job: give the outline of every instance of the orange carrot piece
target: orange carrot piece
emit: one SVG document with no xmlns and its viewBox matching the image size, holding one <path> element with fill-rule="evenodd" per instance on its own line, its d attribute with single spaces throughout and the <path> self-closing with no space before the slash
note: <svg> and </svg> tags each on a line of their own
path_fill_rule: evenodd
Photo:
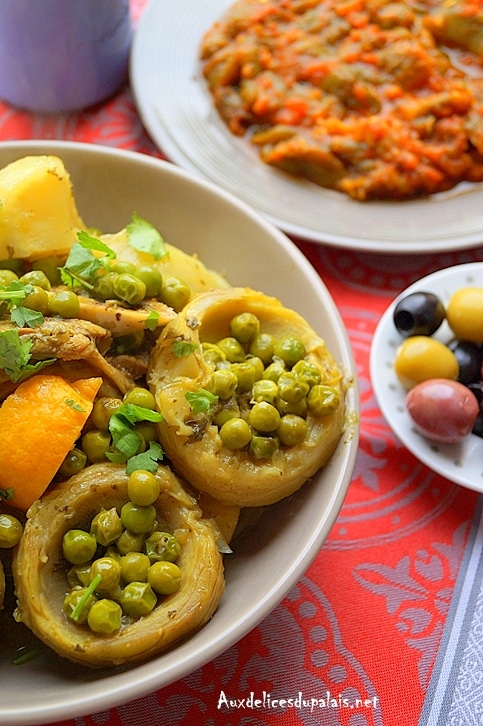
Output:
<svg viewBox="0 0 483 726">
<path fill-rule="evenodd" d="M 14 498 L 7 503 L 23 512 L 43 494 L 79 436 L 91 412 L 94 400 L 102 382 L 102 378 L 89 378 L 70 383 L 59 376 L 38 374 L 26 380 L 5 400 L 0 409 L 0 489 L 14 488 Z"/>
</svg>

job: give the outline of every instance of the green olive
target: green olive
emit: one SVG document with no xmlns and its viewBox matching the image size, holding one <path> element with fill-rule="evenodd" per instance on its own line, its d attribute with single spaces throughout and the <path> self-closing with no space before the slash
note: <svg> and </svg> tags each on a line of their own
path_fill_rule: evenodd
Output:
<svg viewBox="0 0 483 726">
<path fill-rule="evenodd" d="M 31 310 L 36 311 L 44 315 L 47 315 L 49 308 L 49 296 L 47 291 L 39 286 L 34 286 L 33 291 L 26 295 L 26 296 L 22 302 L 22 306 Z"/>
<path fill-rule="evenodd" d="M 260 331 L 260 321 L 257 316 L 250 312 L 244 312 L 232 318 L 229 325 L 231 334 L 234 337 L 242 344 L 248 343 L 253 340 Z"/>
<path fill-rule="evenodd" d="M 89 463 L 97 463 L 105 461 L 106 457 L 106 452 L 109 451 L 111 444 L 111 437 L 108 431 L 103 431 L 95 429 L 87 432 L 82 436 L 81 442 L 81 446 L 87 457 Z"/>
<path fill-rule="evenodd" d="M 8 269 L 0 269 L 0 285 L 6 287 L 15 281 L 19 279 L 18 275 L 12 270 Z"/>
<path fill-rule="evenodd" d="M 151 562 L 149 558 L 146 554 L 139 552 L 129 552 L 121 558 L 120 564 L 121 572 L 121 579 L 123 583 L 127 583 L 137 581 L 143 582 L 147 581 L 148 576 L 148 572 L 151 566 Z"/>
<path fill-rule="evenodd" d="M 121 509 L 121 519 L 124 527 L 132 532 L 139 534 L 146 534 L 152 530 L 156 520 L 156 508 L 152 505 L 144 506 L 140 506 L 130 501 L 125 503 Z"/>
<path fill-rule="evenodd" d="M 121 592 L 120 601 L 121 606 L 125 614 L 131 617 L 136 618 L 147 615 L 152 612 L 157 602 L 157 597 L 151 586 L 148 582 L 138 582 L 134 581 L 127 584 Z"/>
<path fill-rule="evenodd" d="M 323 416 L 328 415 L 337 410 L 340 404 L 340 395 L 338 389 L 332 386 L 320 384 L 312 387 L 307 397 L 308 406 L 311 412 L 316 416 Z"/>
<path fill-rule="evenodd" d="M 262 332 L 254 337 L 250 344 L 249 351 L 251 355 L 259 357 L 263 362 L 265 366 L 269 365 L 272 361 L 274 349 L 274 338 L 271 334 Z"/>
<path fill-rule="evenodd" d="M 280 422 L 280 414 L 277 408 L 271 404 L 265 401 L 260 402 L 255 404 L 248 414 L 248 423 L 256 430 L 263 433 L 267 433 L 276 431 Z"/>
<path fill-rule="evenodd" d="M 179 556 L 181 552 L 181 546 L 177 538 L 172 533 L 157 530 L 149 536 L 145 543 L 145 550 L 151 562 L 160 561 L 169 561 L 174 562 Z"/>
<path fill-rule="evenodd" d="M 49 256 L 44 258 L 37 260 L 32 263 L 32 270 L 42 271 L 46 276 L 53 287 L 61 284 L 60 268 L 62 265 L 61 260 L 55 256 Z"/>
<path fill-rule="evenodd" d="M 70 529 L 64 535 L 62 541 L 62 548 L 65 559 L 73 565 L 83 564 L 91 560 L 95 554 L 97 549 L 97 542 L 95 536 L 83 530 L 77 529 Z"/>
<path fill-rule="evenodd" d="M 59 290 L 54 292 L 49 296 L 48 313 L 52 316 L 59 316 L 65 318 L 74 318 L 78 317 L 80 309 L 80 305 L 78 297 L 73 291 L 67 290 Z"/>
<path fill-rule="evenodd" d="M 274 356 L 279 358 L 289 367 L 291 367 L 304 358 L 306 354 L 305 347 L 301 340 L 291 335 L 287 335 L 275 341 L 274 350 Z"/>
<path fill-rule="evenodd" d="M 238 378 L 232 370 L 228 369 L 219 369 L 214 371 L 210 379 L 209 385 L 210 391 L 222 400 L 227 400 L 233 396 L 237 388 L 238 382 Z"/>
<path fill-rule="evenodd" d="M 191 296 L 191 291 L 188 285 L 181 279 L 174 277 L 169 277 L 164 280 L 162 288 L 158 298 L 167 305 L 173 308 L 176 312 L 180 312 L 190 300 Z"/>
<path fill-rule="evenodd" d="M 51 289 L 51 284 L 46 274 L 41 270 L 32 270 L 25 273 L 20 277 L 20 281 L 25 285 L 30 284 L 48 291 Z"/>
<path fill-rule="evenodd" d="M 122 533 L 123 529 L 121 519 L 115 507 L 105 510 L 103 509 L 95 515 L 91 522 L 90 529 L 90 533 L 94 535 L 99 544 L 106 547 L 115 542 Z"/>
<path fill-rule="evenodd" d="M 111 635 L 120 630 L 122 619 L 122 607 L 116 602 L 107 598 L 103 598 L 93 603 L 88 612 L 87 619 L 88 626 L 93 632 L 104 635 Z"/>
<path fill-rule="evenodd" d="M 240 363 L 244 361 L 246 356 L 244 348 L 236 338 L 229 336 L 218 341 L 217 345 L 221 349 L 225 356 L 227 361 L 231 363 Z"/>
<path fill-rule="evenodd" d="M 95 428 L 101 431 L 109 431 L 109 424 L 111 417 L 119 408 L 122 403 L 121 399 L 113 397 L 109 397 L 105 396 L 100 398 L 95 401 L 90 417 L 91 421 Z"/>
<path fill-rule="evenodd" d="M 307 432 L 307 424 L 304 418 L 291 414 L 282 417 L 277 430 L 277 434 L 280 441 L 283 445 L 290 446 L 294 446 L 301 443 L 305 439 Z"/>
<path fill-rule="evenodd" d="M 87 596 L 87 587 L 76 587 L 68 592 L 65 597 L 63 603 L 63 610 L 66 616 L 71 619 L 74 612 L 77 609 L 75 622 L 81 624 L 87 622 L 89 612 L 93 604 L 97 602 L 97 597 L 92 593 Z M 79 611 L 78 606 L 83 598 L 84 600 L 83 604 Z"/>
<path fill-rule="evenodd" d="M 145 543 L 145 535 L 142 533 L 135 533 L 128 530 L 124 530 L 116 542 L 115 545 L 119 553 L 123 556 L 130 552 L 140 552 L 143 550 Z"/>
<path fill-rule="evenodd" d="M 134 305 L 142 301 L 146 295 L 146 284 L 134 274 L 123 273 L 118 276 L 114 282 L 114 293 L 117 298 L 131 305 Z"/>
<path fill-rule="evenodd" d="M 158 499 L 160 492 L 160 485 L 158 480 L 152 472 L 142 469 L 133 471 L 129 476 L 127 487 L 129 497 L 132 503 L 142 507 L 152 505 Z"/>
<path fill-rule="evenodd" d="M 131 403 L 138 406 L 152 410 L 156 410 L 156 404 L 154 396 L 148 389 L 139 386 L 135 386 L 124 395 L 123 399 L 123 403 Z"/>
<path fill-rule="evenodd" d="M 20 521 L 15 516 L 8 514 L 0 514 L 0 548 L 11 548 L 17 545 L 21 538 L 23 531 L 23 527 Z"/>
<path fill-rule="evenodd" d="M 83 470 L 87 461 L 87 456 L 85 452 L 78 447 L 74 447 L 66 456 L 58 472 L 62 478 L 67 479 Z"/>
<path fill-rule="evenodd" d="M 148 571 L 147 576 L 148 582 L 151 586 L 154 592 L 161 595 L 169 595 L 174 593 L 179 590 L 181 579 L 181 571 L 178 565 L 172 562 L 166 561 L 160 561 L 152 564 Z"/>
<path fill-rule="evenodd" d="M 219 434 L 224 445 L 229 449 L 233 451 L 241 449 L 248 445 L 252 436 L 252 432 L 248 423 L 243 418 L 231 418 L 224 423 L 219 430 Z"/>
<path fill-rule="evenodd" d="M 136 269 L 136 276 L 143 281 L 146 287 L 146 297 L 156 297 L 161 293 L 163 282 L 163 278 L 159 269 L 153 266 L 143 265 Z"/>
</svg>

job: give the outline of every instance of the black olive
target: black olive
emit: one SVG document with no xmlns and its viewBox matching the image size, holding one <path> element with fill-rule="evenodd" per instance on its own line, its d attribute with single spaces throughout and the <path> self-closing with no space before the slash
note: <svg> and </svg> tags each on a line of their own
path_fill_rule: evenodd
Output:
<svg viewBox="0 0 483 726">
<path fill-rule="evenodd" d="M 406 338 L 414 335 L 432 335 L 440 326 L 445 318 L 445 310 L 444 305 L 436 294 L 429 292 L 420 291 L 408 295 L 398 302 L 394 310 L 393 317 L 394 323 L 396 328 L 401 335 Z"/>
<path fill-rule="evenodd" d="M 459 373 L 458 380 L 465 385 L 472 383 L 477 383 L 480 381 L 482 362 L 483 364 L 483 349 L 473 342 L 454 339 L 448 345 L 449 349 L 453 352 L 459 364 Z"/>
</svg>

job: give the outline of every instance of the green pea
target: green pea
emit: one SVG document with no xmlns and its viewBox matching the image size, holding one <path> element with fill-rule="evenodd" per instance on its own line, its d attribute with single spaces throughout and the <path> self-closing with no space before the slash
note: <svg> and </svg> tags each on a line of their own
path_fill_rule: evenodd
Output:
<svg viewBox="0 0 483 726">
<path fill-rule="evenodd" d="M 254 381 L 257 381 L 263 378 L 265 368 L 263 362 L 258 356 L 247 356 L 247 357 L 245 362 L 253 368 L 254 372 Z"/>
<path fill-rule="evenodd" d="M 252 389 L 251 402 L 255 403 L 265 401 L 275 405 L 279 398 L 279 391 L 278 386 L 275 382 L 268 379 L 263 379 L 255 382 Z"/>
<path fill-rule="evenodd" d="M 146 470 L 135 470 L 129 475 L 127 487 L 128 495 L 132 503 L 139 506 L 148 506 L 153 504 L 158 499 L 160 492 L 160 484 L 154 473 Z"/>
<path fill-rule="evenodd" d="M 228 369 L 219 369 L 214 371 L 210 379 L 209 384 L 210 391 L 222 400 L 227 400 L 233 396 L 237 388 L 238 382 L 238 378 L 232 370 Z"/>
<path fill-rule="evenodd" d="M 237 387 L 237 391 L 240 393 L 252 391 L 251 390 L 255 382 L 256 375 L 255 368 L 247 361 L 239 363 L 233 363 L 231 367 L 232 372 L 235 374 L 238 380 Z"/>
<path fill-rule="evenodd" d="M 114 282 L 114 293 L 117 298 L 131 305 L 134 305 L 142 301 L 146 295 L 146 286 L 144 282 L 134 275 L 125 273 L 118 276 Z"/>
<path fill-rule="evenodd" d="M 60 273 L 61 261 L 57 256 L 49 256 L 33 262 L 32 265 L 32 270 L 42 271 L 46 276 L 53 287 L 61 284 L 61 277 Z"/>
<path fill-rule="evenodd" d="M 67 593 L 63 601 L 63 611 L 68 618 L 71 619 L 74 612 L 83 598 L 85 598 L 87 591 L 87 587 L 76 587 Z M 97 597 L 92 593 L 85 599 L 81 609 L 77 611 L 75 622 L 81 624 L 87 622 L 89 612 L 93 604 L 97 602 Z"/>
<path fill-rule="evenodd" d="M 109 431 L 109 423 L 112 415 L 118 410 L 122 403 L 121 399 L 113 397 L 106 397 L 108 396 L 99 398 L 95 402 L 90 417 L 91 421 L 95 428 L 101 431 Z"/>
<path fill-rule="evenodd" d="M 321 380 L 321 374 L 319 368 L 314 364 L 309 363 L 305 360 L 300 360 L 293 366 L 292 371 L 296 376 L 307 383 L 311 387 L 314 385 L 319 384 Z"/>
<path fill-rule="evenodd" d="M 246 356 L 244 348 L 236 338 L 228 336 L 218 341 L 217 346 L 221 349 L 225 356 L 227 361 L 231 363 L 240 363 L 244 361 Z"/>
<path fill-rule="evenodd" d="M 19 279 L 18 275 L 12 270 L 8 269 L 0 269 L 0 285 L 6 287 L 15 281 Z"/>
<path fill-rule="evenodd" d="M 20 277 L 20 281 L 25 285 L 30 284 L 48 291 L 51 289 L 51 284 L 46 274 L 41 270 L 32 270 L 25 273 Z"/>
<path fill-rule="evenodd" d="M 146 287 L 146 297 L 157 297 L 161 292 L 163 284 L 163 278 L 159 269 L 153 266 L 143 265 L 136 269 L 136 276 L 143 281 Z"/>
<path fill-rule="evenodd" d="M 149 568 L 151 567 L 151 562 L 149 558 L 146 554 L 139 552 L 130 552 L 121 558 L 120 566 L 121 568 L 121 579 L 123 583 L 128 583 L 136 581 L 143 582 L 147 581 Z"/>
<path fill-rule="evenodd" d="M 323 416 L 328 415 L 337 410 L 340 404 L 340 395 L 338 389 L 327 385 L 320 384 L 312 387 L 307 397 L 308 406 L 311 412 L 316 416 Z"/>
<path fill-rule="evenodd" d="M 151 505 L 145 506 L 140 506 L 131 502 L 126 502 L 121 509 L 121 519 L 124 527 L 132 532 L 139 534 L 146 534 L 152 530 L 156 520 L 156 511 L 155 507 Z"/>
<path fill-rule="evenodd" d="M 49 296 L 47 291 L 39 286 L 34 286 L 33 290 L 27 295 L 22 302 L 22 306 L 31 310 L 39 312 L 44 316 L 48 314 L 49 308 Z"/>
<path fill-rule="evenodd" d="M 157 598 L 151 586 L 148 582 L 130 582 L 124 588 L 121 593 L 120 602 L 122 608 L 125 614 L 131 617 L 136 618 L 148 615 L 152 612 L 157 602 Z"/>
<path fill-rule="evenodd" d="M 217 345 L 204 342 L 202 345 L 203 356 L 206 362 L 214 368 L 220 363 L 226 362 L 226 355 Z"/>
<path fill-rule="evenodd" d="M 97 549 L 97 542 L 94 536 L 84 530 L 76 529 L 70 529 L 64 535 L 62 541 L 62 548 L 65 559 L 72 564 L 76 565 L 85 563 L 91 560 L 95 554 Z"/>
<path fill-rule="evenodd" d="M 305 439 L 307 432 L 307 424 L 304 418 L 289 414 L 282 417 L 277 432 L 280 441 L 283 445 L 290 446 L 294 446 L 299 444 Z"/>
<path fill-rule="evenodd" d="M 309 384 L 295 375 L 291 372 L 283 373 L 278 380 L 278 385 L 280 397 L 281 399 L 290 403 L 295 403 L 306 397 L 310 389 Z"/>
<path fill-rule="evenodd" d="M 89 463 L 97 463 L 105 461 L 106 457 L 106 452 L 109 451 L 111 444 L 111 437 L 108 431 L 103 431 L 95 429 L 87 432 L 82 436 L 81 442 L 81 446 L 87 457 Z"/>
<path fill-rule="evenodd" d="M 91 567 L 90 563 L 87 563 L 79 565 L 75 565 L 68 570 L 67 577 L 68 582 L 71 587 L 77 587 L 81 586 L 86 587 L 91 583 Z"/>
<path fill-rule="evenodd" d="M 174 277 L 170 277 L 164 280 L 162 288 L 158 298 L 167 305 L 173 308 L 176 312 L 180 312 L 190 300 L 191 296 L 191 291 L 188 285 L 181 279 Z"/>
<path fill-rule="evenodd" d="M 122 607 L 116 602 L 107 598 L 103 598 L 93 603 L 88 612 L 87 619 L 87 623 L 92 632 L 104 635 L 111 635 L 120 630 L 122 619 Z"/>
<path fill-rule="evenodd" d="M 49 315 L 54 316 L 59 316 L 67 319 L 79 317 L 80 305 L 78 297 L 73 291 L 67 290 L 59 290 L 54 292 L 49 296 L 48 311 Z"/>
<path fill-rule="evenodd" d="M 96 588 L 96 592 L 102 595 L 108 595 L 113 592 L 119 587 L 121 575 L 121 565 L 116 559 L 109 557 L 101 557 L 93 562 L 91 568 L 91 583 L 99 574 L 102 578 Z"/>
<path fill-rule="evenodd" d="M 158 441 L 158 434 L 156 426 L 154 423 L 146 422 L 140 422 L 135 424 L 135 430 L 142 438 L 147 445 L 151 441 Z"/>
<path fill-rule="evenodd" d="M 15 516 L 7 514 L 0 514 L 0 548 L 11 548 L 17 545 L 21 538 L 23 531 L 23 527 L 20 521 Z"/>
<path fill-rule="evenodd" d="M 140 552 L 143 550 L 145 543 L 145 535 L 141 533 L 135 533 L 125 529 L 116 542 L 116 547 L 120 554 L 123 556 L 130 552 Z"/>
<path fill-rule="evenodd" d="M 300 360 L 304 358 L 306 354 L 305 347 L 302 341 L 293 336 L 288 335 L 276 340 L 274 347 L 274 355 L 282 360 L 288 367 L 292 367 L 294 365 Z"/>
<path fill-rule="evenodd" d="M 249 352 L 251 355 L 259 357 L 263 362 L 265 366 L 269 365 L 272 361 L 274 348 L 274 337 L 268 333 L 258 333 L 250 343 Z"/>
<path fill-rule="evenodd" d="M 280 422 L 280 414 L 276 407 L 265 401 L 261 401 L 253 406 L 248 415 L 248 423 L 257 431 L 265 433 L 276 431 Z"/>
<path fill-rule="evenodd" d="M 295 402 L 289 402 L 279 399 L 277 403 L 277 408 L 283 417 L 284 415 L 291 414 L 296 415 L 301 417 L 306 418 L 308 412 L 308 408 L 307 397 Z"/>
<path fill-rule="evenodd" d="M 248 445 L 252 436 L 252 432 L 248 423 L 243 418 L 231 418 L 223 424 L 219 430 L 219 434 L 224 445 L 230 450 L 235 451 L 243 448 Z"/>
<path fill-rule="evenodd" d="M 250 312 L 244 312 L 232 318 L 229 325 L 231 334 L 234 337 L 241 343 L 250 343 L 260 331 L 260 321 L 257 316 Z"/>
<path fill-rule="evenodd" d="M 157 530 L 150 535 L 145 543 L 145 550 L 151 562 L 160 561 L 175 561 L 181 553 L 181 545 L 175 536 L 168 532 Z"/>
<path fill-rule="evenodd" d="M 155 593 L 162 595 L 169 595 L 178 591 L 181 583 L 181 571 L 178 565 L 172 562 L 164 561 L 160 561 L 152 564 L 148 571 L 147 576 L 148 581 Z"/>
<path fill-rule="evenodd" d="M 274 454 L 279 448 L 278 440 L 274 437 L 254 435 L 250 441 L 249 452 L 250 456 L 255 459 L 271 459 Z"/>
<path fill-rule="evenodd" d="M 233 418 L 240 417 L 240 409 L 236 401 L 237 400 L 233 398 L 223 403 L 223 405 L 218 409 L 216 411 L 213 417 L 213 423 L 220 429 L 224 423 Z"/>
<path fill-rule="evenodd" d="M 102 301 L 111 300 L 116 297 L 114 289 L 115 282 L 119 274 L 113 271 L 108 271 L 103 274 L 99 274 L 94 283 L 94 288 L 93 292 L 95 296 Z"/>
<path fill-rule="evenodd" d="M 286 371 L 286 367 L 282 361 L 276 361 L 266 367 L 262 378 L 273 381 L 277 383 L 281 375 Z"/>
<path fill-rule="evenodd" d="M 66 456 L 58 472 L 62 478 L 67 479 L 83 470 L 87 462 L 87 454 L 78 447 L 74 447 Z"/>
<path fill-rule="evenodd" d="M 21 273 L 23 265 L 23 260 L 19 259 L 8 258 L 0 261 L 0 270 L 10 270 L 16 273 L 18 277 Z"/>
<path fill-rule="evenodd" d="M 126 274 L 135 276 L 137 271 L 137 267 L 134 263 L 129 261 L 116 258 L 110 262 L 109 266 L 109 270 L 118 274 Z"/>
<path fill-rule="evenodd" d="M 102 510 L 92 519 L 90 527 L 90 533 L 94 535 L 99 544 L 106 547 L 115 542 L 122 533 L 123 529 L 121 519 L 115 507 L 113 507 L 108 510 Z"/>
<path fill-rule="evenodd" d="M 123 399 L 123 403 L 130 403 L 151 410 L 156 410 L 156 404 L 154 395 L 147 389 L 139 386 L 135 386 L 124 395 Z"/>
</svg>

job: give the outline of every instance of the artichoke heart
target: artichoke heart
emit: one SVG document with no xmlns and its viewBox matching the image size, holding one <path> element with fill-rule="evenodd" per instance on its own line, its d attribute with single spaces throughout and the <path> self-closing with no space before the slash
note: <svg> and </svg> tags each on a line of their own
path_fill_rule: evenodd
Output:
<svg viewBox="0 0 483 726">
<path fill-rule="evenodd" d="M 17 599 L 16 620 L 25 623 L 38 638 L 60 655 L 72 661 L 93 667 L 110 667 L 144 661 L 157 655 L 193 631 L 203 626 L 214 614 L 224 590 L 223 562 L 216 543 L 218 534 L 211 521 L 203 519 L 201 511 L 180 480 L 166 467 L 160 466 L 156 474 L 161 490 L 155 505 L 158 518 L 175 534 L 182 546 L 178 562 L 181 572 L 181 585 L 174 594 L 162 596 L 151 613 L 135 620 L 125 619 L 120 630 L 113 635 L 100 635 L 89 630 L 87 626 L 73 622 L 63 613 L 63 599 L 68 588 L 66 563 L 62 553 L 62 539 L 65 533 L 74 527 L 84 527 L 100 509 L 120 508 L 128 500 L 127 487 L 128 478 L 124 466 L 108 463 L 93 465 L 55 488 L 30 508 L 23 536 L 14 558 L 13 571 Z"/>
<path fill-rule="evenodd" d="M 159 425 L 160 441 L 174 468 L 196 488 L 223 502 L 242 507 L 262 506 L 271 504 L 295 492 L 329 460 L 336 448 L 345 425 L 345 380 L 324 341 L 298 313 L 285 307 L 279 300 L 248 288 L 232 287 L 199 294 L 165 327 L 152 352 L 148 373 L 148 382 L 163 418 Z M 293 360 L 284 361 L 284 379 L 302 391 L 309 386 L 297 379 L 300 367 L 311 372 L 317 383 L 314 387 L 329 393 L 332 403 L 322 411 L 310 408 L 311 394 L 293 401 L 298 394 L 284 391 L 279 380 L 274 393 L 272 404 L 264 400 L 257 414 L 269 412 L 275 424 L 261 422 L 263 431 L 258 429 L 255 413 L 257 380 L 270 378 L 270 368 L 281 364 L 277 354 L 277 345 L 286 340 L 294 340 L 304 353 L 296 366 Z M 234 380 L 234 371 L 238 378 L 236 390 L 213 395 L 217 375 Z M 257 330 L 252 334 L 245 329 L 240 335 L 242 342 L 233 341 L 233 324 L 247 315 Z M 242 368 L 256 370 L 252 389 L 240 378 Z M 275 342 L 274 355 L 258 352 L 257 346 L 267 340 Z M 225 438 L 223 420 L 236 419 L 229 424 L 236 434 L 234 443 Z M 236 350 L 237 362 L 231 364 L 230 354 L 219 350 L 228 341 Z M 286 440 L 298 436 L 299 429 L 305 432 L 301 439 Z M 201 408 L 191 404 L 198 397 L 201 401 Z"/>
</svg>

